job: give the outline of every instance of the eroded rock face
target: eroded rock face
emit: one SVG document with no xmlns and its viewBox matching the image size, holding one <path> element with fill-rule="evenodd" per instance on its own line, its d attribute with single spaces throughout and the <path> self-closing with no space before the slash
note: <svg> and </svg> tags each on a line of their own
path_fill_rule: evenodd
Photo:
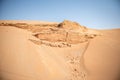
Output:
<svg viewBox="0 0 120 80">
<path fill-rule="evenodd" d="M 61 30 L 62 31 L 55 31 L 41 32 L 34 35 L 34 36 L 40 39 L 41 40 L 43 40 L 53 42 L 65 42 L 66 40 L 65 41 L 66 37 L 66 32 Z"/>
<path fill-rule="evenodd" d="M 12 26 L 28 30 L 32 32 L 33 33 L 35 34 L 33 36 L 37 37 L 40 41 L 36 41 L 30 40 L 37 44 L 43 44 L 48 45 L 48 44 L 52 46 L 52 47 L 55 46 L 66 46 L 66 44 L 69 45 L 76 44 L 80 43 L 85 42 L 95 37 L 96 35 L 97 34 L 92 34 L 88 32 L 88 29 L 84 26 L 81 25 L 76 22 L 73 22 L 68 20 L 64 20 L 64 21 L 58 24 L 57 23 L 55 24 L 35 24 L 19 23 L 0 23 L 0 26 Z"/>
<path fill-rule="evenodd" d="M 67 21 L 69 20 L 65 20 L 61 23 L 57 25 L 59 26 L 50 28 L 48 29 L 50 30 L 46 31 L 44 30 L 34 35 L 36 37 L 40 39 L 41 40 L 52 42 L 60 42 L 70 44 L 76 44 L 80 43 L 85 42 L 95 37 L 97 35 L 93 34 L 89 34 L 87 31 L 88 29 L 86 27 L 82 26 L 75 22 Z"/>
</svg>

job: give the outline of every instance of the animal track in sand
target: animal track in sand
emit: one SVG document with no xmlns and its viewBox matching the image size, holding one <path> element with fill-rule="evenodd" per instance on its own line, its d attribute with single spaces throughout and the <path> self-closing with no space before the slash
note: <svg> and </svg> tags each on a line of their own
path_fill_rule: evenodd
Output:
<svg viewBox="0 0 120 80">
<path fill-rule="evenodd" d="M 86 75 L 87 75 L 81 64 L 81 61 L 79 60 L 81 60 L 79 56 L 75 57 L 68 58 L 69 62 L 68 64 L 69 64 L 71 72 L 71 79 L 69 80 L 86 80 Z"/>
</svg>

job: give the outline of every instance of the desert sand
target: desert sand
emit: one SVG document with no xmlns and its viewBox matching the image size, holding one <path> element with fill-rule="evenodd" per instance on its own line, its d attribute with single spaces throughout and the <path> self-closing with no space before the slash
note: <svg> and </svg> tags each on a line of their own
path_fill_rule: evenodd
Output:
<svg viewBox="0 0 120 80">
<path fill-rule="evenodd" d="M 70 21 L 66 20 L 60 23 L 54 22 L 34 21 L 30 21 L 10 20 L 11 21 L 5 20 L 1 20 L 0 23 L 0 80 L 120 80 L 120 29 L 102 30 L 100 30 L 90 29 L 75 22 Z"/>
</svg>

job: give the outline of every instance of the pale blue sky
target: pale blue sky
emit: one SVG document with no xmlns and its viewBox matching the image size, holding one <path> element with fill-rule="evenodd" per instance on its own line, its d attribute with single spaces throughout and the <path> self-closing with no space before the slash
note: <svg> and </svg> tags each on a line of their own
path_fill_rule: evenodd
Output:
<svg viewBox="0 0 120 80">
<path fill-rule="evenodd" d="M 120 28 L 120 0 L 0 0 L 0 20 L 37 20 L 44 21 L 59 22 L 64 21 L 62 20 L 66 19 L 70 20 L 75 21 L 90 28 L 102 29 L 119 28 Z"/>
</svg>

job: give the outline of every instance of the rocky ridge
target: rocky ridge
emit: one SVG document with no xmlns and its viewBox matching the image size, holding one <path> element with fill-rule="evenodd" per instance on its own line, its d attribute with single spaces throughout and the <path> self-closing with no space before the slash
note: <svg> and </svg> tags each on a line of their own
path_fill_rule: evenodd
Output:
<svg viewBox="0 0 120 80">
<path fill-rule="evenodd" d="M 36 44 L 40 45 L 42 44 L 53 47 L 71 47 L 72 44 L 76 44 L 89 41 L 91 39 L 92 39 L 98 35 L 96 33 L 92 33 L 92 34 L 87 31 L 90 29 L 88 29 L 84 26 L 81 25 L 76 22 L 73 22 L 68 20 L 64 20 L 64 21 L 58 24 L 57 23 L 55 24 L 35 24 L 19 23 L 0 23 L 0 26 L 11 26 L 23 29 L 25 29 L 32 32 L 34 34 L 32 35 L 39 39 L 38 41 L 34 40 L 29 40 L 35 43 Z"/>
</svg>

